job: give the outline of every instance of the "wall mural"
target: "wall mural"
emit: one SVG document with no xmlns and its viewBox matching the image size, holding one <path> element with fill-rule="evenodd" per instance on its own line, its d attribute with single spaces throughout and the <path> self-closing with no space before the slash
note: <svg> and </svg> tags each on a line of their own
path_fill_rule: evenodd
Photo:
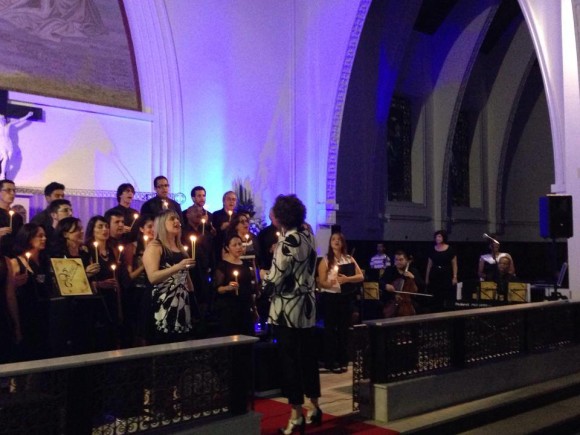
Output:
<svg viewBox="0 0 580 435">
<path fill-rule="evenodd" d="M 122 3 L 112 0 L 0 0 L 0 88 L 22 92 L 135 110 L 141 110 L 136 71 L 134 67 L 132 50 L 125 24 Z"/>
</svg>

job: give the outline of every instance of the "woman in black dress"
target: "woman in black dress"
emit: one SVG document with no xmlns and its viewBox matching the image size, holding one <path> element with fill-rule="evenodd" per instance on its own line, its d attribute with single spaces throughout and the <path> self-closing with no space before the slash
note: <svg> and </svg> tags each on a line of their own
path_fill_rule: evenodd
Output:
<svg viewBox="0 0 580 435">
<path fill-rule="evenodd" d="M 160 344 L 187 340 L 191 338 L 192 324 L 191 311 L 193 286 L 188 272 L 189 268 L 195 266 L 195 261 L 186 252 L 181 242 L 181 224 L 180 217 L 176 211 L 167 210 L 155 217 L 154 228 L 155 239 L 148 244 L 143 255 L 143 262 L 149 282 L 153 285 L 152 298 L 152 307 L 155 323 L 154 340 L 155 344 Z"/>
<path fill-rule="evenodd" d="M 22 335 L 21 360 L 31 360 L 51 357 L 49 326 L 49 299 L 51 295 L 49 260 L 44 251 L 46 247 L 46 235 L 44 229 L 37 224 L 29 223 L 23 226 L 16 235 L 14 245 L 14 252 L 17 256 L 10 261 L 17 277 L 17 287 L 16 291 Z"/>
<path fill-rule="evenodd" d="M 426 273 L 426 283 L 431 293 L 434 297 L 433 307 L 435 311 L 444 311 L 453 309 L 455 297 L 455 287 L 457 283 L 457 258 L 455 250 L 447 243 L 448 239 L 447 232 L 443 230 L 439 230 L 434 233 L 434 247 L 429 256 Z"/>
<path fill-rule="evenodd" d="M 95 292 L 102 296 L 106 309 L 104 322 L 108 327 L 108 332 L 104 329 L 101 342 L 96 344 L 96 348 L 100 350 L 108 350 L 118 348 L 120 344 L 120 326 L 122 319 L 120 287 L 117 280 L 118 272 L 118 264 L 117 251 L 110 238 L 109 224 L 104 217 L 98 215 L 91 218 L 88 223 L 85 238 L 85 244 L 90 256 L 90 262 L 96 264 L 96 273 L 90 279 Z"/>
<path fill-rule="evenodd" d="M 255 303 L 256 285 L 255 272 L 251 263 L 241 260 L 244 249 L 240 236 L 236 233 L 228 233 L 225 239 L 223 260 L 217 265 L 214 282 L 214 286 L 217 292 L 215 306 L 219 319 L 221 335 L 233 335 L 237 334 L 254 335 L 254 322 L 257 318 L 257 312 Z"/>
<path fill-rule="evenodd" d="M 18 345 L 22 339 L 17 301 L 16 296 L 14 273 L 10 259 L 0 255 L 0 364 L 8 363 L 14 361 L 15 355 L 15 345 Z"/>
<path fill-rule="evenodd" d="M 125 303 L 125 308 L 124 313 L 129 317 L 125 320 L 131 329 L 134 340 L 132 345 L 139 346 L 147 345 L 151 338 L 152 334 L 152 320 L 153 316 L 151 308 L 151 293 L 152 287 L 147 278 L 143 261 L 143 255 L 148 243 L 154 238 L 154 219 L 147 215 L 142 215 L 137 221 L 133 227 L 131 237 L 135 241 L 126 245 L 124 254 L 125 258 L 126 275 L 127 281 L 124 287 L 126 294 L 124 299 Z"/>
</svg>

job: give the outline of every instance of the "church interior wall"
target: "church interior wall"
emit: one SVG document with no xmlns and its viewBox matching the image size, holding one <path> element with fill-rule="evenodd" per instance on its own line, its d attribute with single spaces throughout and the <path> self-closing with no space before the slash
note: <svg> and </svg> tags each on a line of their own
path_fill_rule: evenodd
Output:
<svg viewBox="0 0 580 435">
<path fill-rule="evenodd" d="M 368 240 L 381 238 L 387 240 L 429 240 L 436 227 L 437 217 L 431 203 L 437 207 L 438 184 L 444 180 L 447 167 L 433 163 L 444 158 L 447 140 L 452 135 L 450 122 L 457 100 L 475 123 L 469 157 L 469 177 L 470 203 L 468 207 L 452 207 L 447 226 L 451 233 L 451 241 L 480 241 L 482 232 L 499 232 L 504 239 L 512 241 L 540 241 L 538 226 L 538 197 L 547 194 L 554 179 L 550 125 L 542 84 L 531 101 L 525 94 L 531 91 L 526 85 L 534 57 L 534 51 L 528 29 L 523 18 L 513 21 L 491 52 L 479 53 L 477 60 L 465 53 L 458 59 L 437 60 L 446 54 L 451 57 L 451 45 L 458 52 L 478 50 L 483 34 L 478 39 L 472 34 L 464 37 L 460 31 L 447 47 L 439 43 L 445 39 L 416 32 L 409 37 L 405 53 L 396 71 L 397 82 L 392 94 L 403 96 L 411 102 L 413 123 L 412 162 L 412 200 L 408 202 L 389 202 L 377 197 L 374 202 L 385 202 L 384 212 L 376 218 L 372 203 L 364 210 L 364 201 L 357 202 L 355 198 L 365 196 L 359 190 L 360 185 L 386 183 L 386 178 L 374 177 L 365 169 L 373 164 L 387 168 L 386 156 L 380 152 L 371 153 L 356 139 L 377 137 L 377 152 L 385 135 L 376 119 L 376 111 L 366 98 L 378 85 L 376 55 L 381 49 L 376 47 L 382 27 L 376 26 L 374 39 L 364 33 L 360 44 L 369 43 L 367 52 L 359 49 L 361 76 L 357 66 L 353 69 L 353 77 L 349 89 L 350 104 L 344 119 L 340 155 L 339 204 L 338 221 L 351 239 Z M 487 7 L 469 11 L 469 5 L 455 15 L 471 33 L 485 30 L 485 23 L 493 18 L 493 2 L 488 2 Z M 377 186 L 373 194 L 386 196 L 389 185 Z M 547 163 L 536 171 L 532 161 L 539 156 Z M 359 165 L 349 165 L 356 152 L 364 161 Z M 440 63 L 441 70 L 438 81 L 434 82 L 434 65 Z M 462 68 L 472 68 L 462 85 Z M 375 237 L 376 220 L 382 228 L 381 236 Z M 527 111 L 527 117 L 513 115 Z M 505 192 L 497 187 L 502 182 Z"/>
<path fill-rule="evenodd" d="M 151 123 L 147 114 L 126 110 L 12 92 L 9 97 L 13 103 L 29 105 L 42 108 L 44 112 L 44 120 L 40 122 L 31 122 L 12 133 L 15 138 L 15 153 L 7 174 L 17 185 L 42 188 L 50 182 L 57 180 L 74 189 L 91 190 L 116 190 L 117 186 L 123 182 L 131 182 L 138 191 L 151 191 L 150 169 L 151 139 Z"/>
</svg>

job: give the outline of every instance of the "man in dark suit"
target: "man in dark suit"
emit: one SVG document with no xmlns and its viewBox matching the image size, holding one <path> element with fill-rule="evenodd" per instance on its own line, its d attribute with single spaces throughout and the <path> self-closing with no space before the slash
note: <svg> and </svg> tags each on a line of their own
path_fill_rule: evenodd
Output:
<svg viewBox="0 0 580 435">
<path fill-rule="evenodd" d="M 141 208 L 141 215 L 148 215 L 154 218 L 162 211 L 168 209 L 175 210 L 182 220 L 182 211 L 180 205 L 169 197 L 169 182 L 165 176 L 157 176 L 154 180 L 154 187 L 157 195 L 145 202 Z"/>
</svg>

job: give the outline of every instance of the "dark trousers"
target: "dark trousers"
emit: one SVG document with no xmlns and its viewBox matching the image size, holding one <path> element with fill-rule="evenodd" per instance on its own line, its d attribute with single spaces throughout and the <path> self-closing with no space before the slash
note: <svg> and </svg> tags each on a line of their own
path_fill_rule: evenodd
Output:
<svg viewBox="0 0 580 435">
<path fill-rule="evenodd" d="M 336 364 L 341 367 L 347 366 L 349 361 L 348 354 L 348 336 L 352 315 L 352 299 L 349 295 L 329 293 L 323 293 L 324 313 L 324 347 L 325 363 L 328 369 Z"/>
<path fill-rule="evenodd" d="M 320 397 L 320 382 L 316 352 L 316 348 L 314 328 L 291 328 L 280 326 L 276 326 L 275 332 L 278 342 L 279 354 L 281 363 L 283 382 L 283 391 L 288 400 L 291 405 L 302 405 L 304 402 L 304 395 L 310 398 L 316 398 Z"/>
</svg>

